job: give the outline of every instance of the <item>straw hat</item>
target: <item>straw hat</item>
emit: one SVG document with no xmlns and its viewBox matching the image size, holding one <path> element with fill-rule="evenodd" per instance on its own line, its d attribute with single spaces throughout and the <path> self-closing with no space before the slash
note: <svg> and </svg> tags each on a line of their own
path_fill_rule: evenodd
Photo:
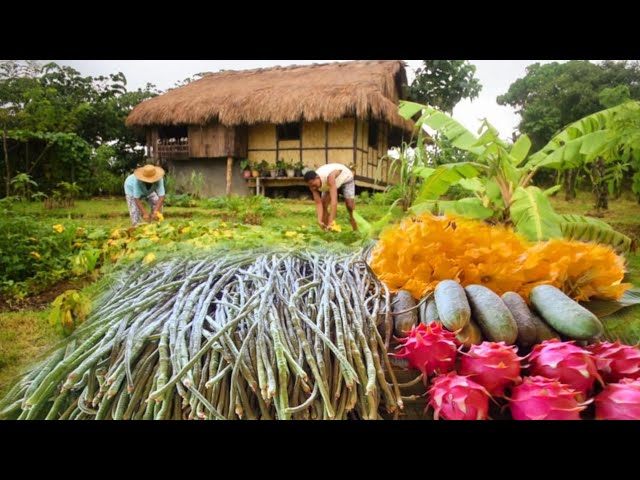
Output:
<svg viewBox="0 0 640 480">
<path fill-rule="evenodd" d="M 159 180 L 164 176 L 165 172 L 163 168 L 149 164 L 134 170 L 134 174 L 137 179 L 141 181 L 149 183 L 153 183 Z"/>
</svg>

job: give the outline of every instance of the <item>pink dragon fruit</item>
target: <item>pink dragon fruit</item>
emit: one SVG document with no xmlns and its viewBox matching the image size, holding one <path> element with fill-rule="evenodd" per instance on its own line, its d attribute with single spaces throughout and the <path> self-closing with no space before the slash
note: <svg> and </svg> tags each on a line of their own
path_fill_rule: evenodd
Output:
<svg viewBox="0 0 640 480">
<path fill-rule="evenodd" d="M 591 390 L 596 379 L 602 381 L 597 372 L 592 353 L 575 345 L 571 342 L 562 342 L 556 339 L 552 339 L 535 346 L 529 355 L 531 376 L 541 376 L 558 380 L 576 390 L 581 394 L 580 401 L 586 398 L 587 392 Z"/>
<path fill-rule="evenodd" d="M 606 386 L 602 392 L 595 397 L 596 415 L 596 420 L 640 420 L 640 380 L 628 379 L 623 379 L 618 383 L 613 383 Z"/>
<path fill-rule="evenodd" d="M 467 353 L 463 354 L 459 371 L 461 375 L 466 375 L 481 385 L 493 396 L 504 396 L 504 388 L 520 381 L 520 359 L 517 354 L 517 346 L 507 346 L 505 342 L 485 342 L 478 345 L 473 345 Z"/>
<path fill-rule="evenodd" d="M 580 420 L 580 413 L 592 400 L 580 404 L 577 398 L 580 393 L 557 380 L 537 376 L 533 377 L 525 377 L 523 383 L 513 388 L 509 405 L 513 420 Z"/>
<path fill-rule="evenodd" d="M 424 374 L 425 384 L 428 376 L 437 373 L 445 373 L 454 369 L 456 359 L 458 343 L 454 334 L 443 329 L 440 323 L 433 322 L 429 325 L 421 324 L 412 328 L 406 337 L 397 339 L 401 344 L 398 348 L 402 347 L 399 353 L 393 355 L 399 358 L 404 358 L 408 360 L 409 368 L 419 369 Z"/>
<path fill-rule="evenodd" d="M 441 417 L 448 420 L 486 420 L 488 416 L 488 404 L 490 396 L 486 389 L 477 383 L 464 376 L 457 375 L 454 371 L 448 374 L 436 377 L 429 391 L 430 398 L 429 404 L 434 410 L 434 419 L 437 420 Z"/>
<path fill-rule="evenodd" d="M 596 368 L 606 382 L 616 383 L 623 378 L 640 379 L 640 349 L 627 345 L 623 345 L 618 342 L 613 343 L 605 342 L 601 342 L 590 346 L 586 348 L 591 351 L 595 358 Z"/>
</svg>

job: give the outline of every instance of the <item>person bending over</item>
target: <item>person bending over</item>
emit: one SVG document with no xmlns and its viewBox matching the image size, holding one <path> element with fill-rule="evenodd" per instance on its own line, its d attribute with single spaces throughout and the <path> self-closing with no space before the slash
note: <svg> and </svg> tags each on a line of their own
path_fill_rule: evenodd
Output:
<svg viewBox="0 0 640 480">
<path fill-rule="evenodd" d="M 323 165 L 315 171 L 309 171 L 305 173 L 304 178 L 313 196 L 317 213 L 317 218 L 318 222 L 323 229 L 327 229 L 332 226 L 336 218 L 338 197 L 338 190 L 340 189 L 345 201 L 345 205 L 349 214 L 349 219 L 354 232 L 358 229 L 353 214 L 355 207 L 355 185 L 354 176 L 351 170 L 343 164 L 335 163 L 331 163 Z"/>
<path fill-rule="evenodd" d="M 161 167 L 150 165 L 146 165 L 138 168 L 130 175 L 126 179 L 124 185 L 126 199 L 130 215 L 131 221 L 134 226 L 144 221 L 148 222 L 159 217 L 158 215 L 162 210 L 163 203 L 165 198 L 165 190 L 163 177 L 165 173 Z M 148 202 L 150 211 L 147 212 L 142 201 L 144 199 Z"/>
</svg>

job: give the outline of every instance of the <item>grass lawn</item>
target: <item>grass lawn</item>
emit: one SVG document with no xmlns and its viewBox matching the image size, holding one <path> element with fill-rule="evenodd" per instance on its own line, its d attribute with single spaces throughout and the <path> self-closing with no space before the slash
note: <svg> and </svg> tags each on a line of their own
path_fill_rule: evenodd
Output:
<svg viewBox="0 0 640 480">
<path fill-rule="evenodd" d="M 165 217 L 167 222 L 187 220 L 206 223 L 215 220 L 221 220 L 228 223 L 230 228 L 260 228 L 242 223 L 259 223 L 263 229 L 294 230 L 303 226 L 314 227 L 316 215 L 313 202 L 309 200 L 274 199 L 270 203 L 269 212 L 248 218 L 234 203 L 199 201 L 195 207 L 186 208 L 171 206 L 165 207 Z M 48 307 L 44 306 L 39 308 L 25 309 L 18 312 L 0 312 L 0 397 L 7 388 L 19 370 L 29 363 L 60 337 L 47 322 Z M 98 198 L 79 202 L 72 208 L 45 210 L 41 204 L 27 204 L 16 207 L 20 212 L 33 215 L 43 222 L 58 223 L 72 223 L 79 226 L 107 229 L 128 228 L 130 224 L 126 203 L 123 198 Z M 630 196 L 610 201 L 610 208 L 602 219 L 621 231 L 636 238 L 640 238 L 640 205 Z M 581 192 L 574 202 L 565 202 L 560 195 L 551 200 L 558 212 L 583 214 L 592 213 L 592 195 Z M 622 331 L 623 327 L 635 337 L 640 339 L 640 306 L 630 310 L 625 319 L 615 322 L 608 326 L 613 332 Z M 376 221 L 386 213 L 387 207 L 370 203 L 360 202 L 356 199 L 356 209 L 367 221 Z M 640 255 L 635 254 L 628 257 L 628 279 L 636 286 L 640 285 Z M 346 230 L 350 229 L 345 207 L 341 204 L 338 208 L 337 222 Z M 94 285 L 88 287 L 89 294 L 96 289 Z"/>
</svg>

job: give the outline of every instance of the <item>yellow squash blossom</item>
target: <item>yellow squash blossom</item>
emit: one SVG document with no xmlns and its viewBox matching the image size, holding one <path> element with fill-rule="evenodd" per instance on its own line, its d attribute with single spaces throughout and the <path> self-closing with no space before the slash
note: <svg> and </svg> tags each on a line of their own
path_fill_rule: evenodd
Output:
<svg viewBox="0 0 640 480">
<path fill-rule="evenodd" d="M 154 261 L 156 259 L 156 255 L 153 253 L 149 253 L 143 258 L 143 262 L 145 265 L 150 263 Z"/>
<path fill-rule="evenodd" d="M 60 233 L 61 233 L 65 231 L 65 227 L 61 224 L 56 224 L 52 226 L 52 228 L 55 232 Z"/>
<path fill-rule="evenodd" d="M 489 225 L 481 222 L 446 216 L 435 216 L 428 214 L 406 219 L 398 225 L 383 232 L 372 254 L 371 267 L 378 276 L 393 292 L 405 288 L 417 299 L 434 290 L 440 280 L 453 279 L 465 286 L 472 284 L 484 285 L 500 295 L 508 291 L 515 291 L 528 300 L 531 289 L 540 284 L 553 284 L 576 300 L 601 299 L 619 299 L 630 284 L 622 283 L 624 272 L 624 260 L 608 246 L 560 239 L 530 243 L 507 227 Z"/>
</svg>

